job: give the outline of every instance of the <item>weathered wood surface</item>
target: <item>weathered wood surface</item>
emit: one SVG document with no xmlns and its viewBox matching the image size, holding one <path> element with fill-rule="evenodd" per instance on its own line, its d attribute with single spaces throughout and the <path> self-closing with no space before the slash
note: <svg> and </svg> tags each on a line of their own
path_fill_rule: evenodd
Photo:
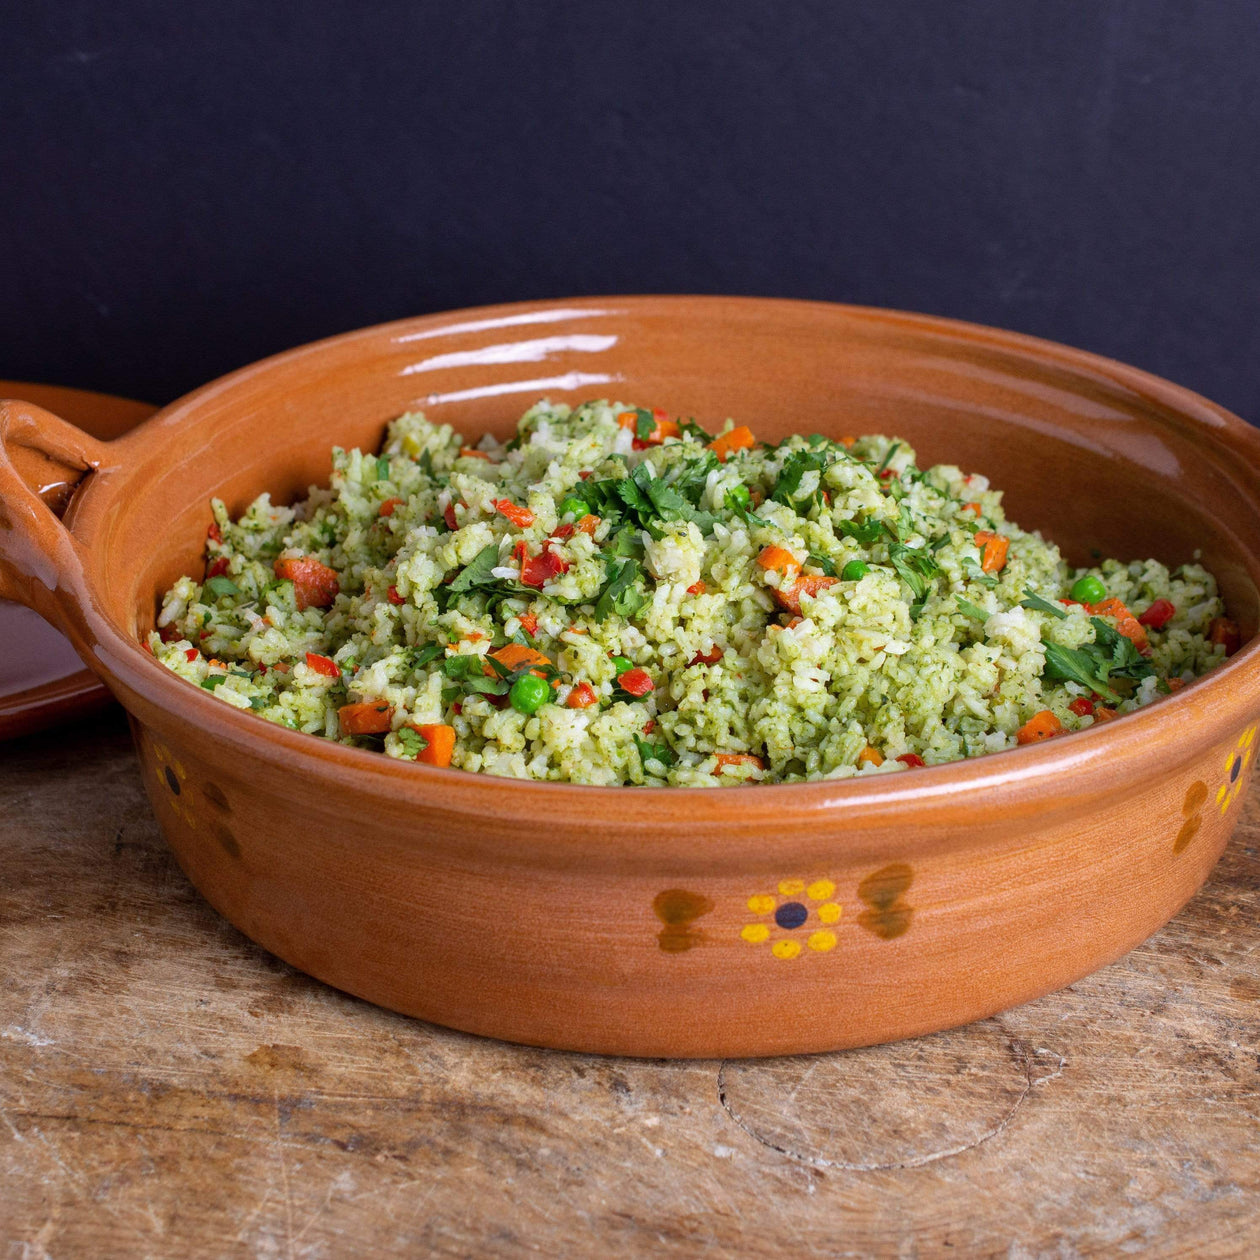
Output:
<svg viewBox="0 0 1260 1260">
<path fill-rule="evenodd" d="M 375 1009 L 297 974 L 245 940 L 199 900 L 164 848 L 146 803 L 122 722 L 116 718 L 0 748 L 0 1064 L 0 1233 L 5 1260 L 49 1256 L 561 1256 L 1243 1256 L 1260 1254 L 1260 813 L 1253 803 L 1208 887 L 1164 930 L 1124 960 L 1066 991 L 963 1030 L 862 1052 L 758 1062 L 637 1062 L 522 1049 L 445 1031 Z"/>
</svg>

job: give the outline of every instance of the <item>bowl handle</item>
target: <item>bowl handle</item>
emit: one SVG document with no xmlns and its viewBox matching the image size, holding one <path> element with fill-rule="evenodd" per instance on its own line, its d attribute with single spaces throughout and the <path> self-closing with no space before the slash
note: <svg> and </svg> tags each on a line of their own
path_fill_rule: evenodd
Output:
<svg viewBox="0 0 1260 1260">
<path fill-rule="evenodd" d="M 0 598 L 15 600 L 33 609 L 64 632 L 80 627 L 87 591 L 81 544 L 61 521 L 81 483 L 108 462 L 107 445 L 46 410 L 24 401 L 0 399 Z M 72 639 L 82 640 L 83 634 L 71 634 Z"/>
</svg>

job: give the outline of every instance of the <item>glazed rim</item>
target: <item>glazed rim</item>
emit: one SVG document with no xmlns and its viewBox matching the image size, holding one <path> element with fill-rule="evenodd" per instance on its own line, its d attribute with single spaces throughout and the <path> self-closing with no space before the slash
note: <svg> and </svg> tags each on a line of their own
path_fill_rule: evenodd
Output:
<svg viewBox="0 0 1260 1260">
<path fill-rule="evenodd" d="M 945 821 L 941 811 L 963 812 L 976 824 L 1052 814 L 1095 798 L 1114 802 L 1148 786 L 1200 752 L 1236 733 L 1260 708 L 1260 635 L 1202 679 L 1165 699 L 1100 727 L 1005 752 L 906 771 L 848 779 L 734 787 L 600 786 L 513 779 L 415 764 L 284 728 L 227 705 L 169 672 L 100 610 L 90 595 L 79 610 L 96 641 L 91 650 L 103 672 L 141 702 L 127 704 L 144 721 L 162 726 L 191 722 L 212 736 L 235 759 L 266 762 L 300 776 L 334 782 L 402 804 L 490 818 L 572 822 L 576 814 L 604 827 L 666 825 L 662 846 L 676 852 L 682 821 L 770 829 L 790 821 L 793 832 L 812 818 L 863 828 Z M 637 296 L 510 304 L 461 310 L 373 326 L 298 347 L 240 369 L 177 400 L 110 448 L 120 453 L 180 420 L 192 424 L 201 405 L 245 377 L 341 345 L 403 329 L 412 332 L 477 321 L 496 321 L 541 311 L 647 314 L 679 302 L 769 312 L 784 307 L 834 312 L 1012 352 L 1026 360 L 1066 368 L 1082 379 L 1125 388 L 1158 410 L 1160 423 L 1193 431 L 1207 460 L 1215 455 L 1223 474 L 1236 481 L 1242 471 L 1254 496 L 1260 483 L 1260 435 L 1234 415 L 1189 390 L 1121 363 L 1045 340 L 945 318 L 881 309 L 783 299 Z M 85 498 L 78 493 L 65 520 L 72 527 Z M 73 603 L 74 594 L 63 586 L 60 601 Z"/>
</svg>

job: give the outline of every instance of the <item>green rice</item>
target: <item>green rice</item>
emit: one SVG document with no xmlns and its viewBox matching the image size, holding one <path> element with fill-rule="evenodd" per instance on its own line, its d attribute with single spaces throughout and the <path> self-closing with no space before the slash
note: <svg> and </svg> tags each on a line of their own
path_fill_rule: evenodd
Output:
<svg viewBox="0 0 1260 1260">
<path fill-rule="evenodd" d="M 1091 693 L 1123 715 L 1218 665 L 1226 651 L 1208 633 L 1223 611 L 1213 576 L 1196 564 L 1170 571 L 1155 560 L 1103 560 L 1087 571 L 1069 568 L 1054 545 L 1008 521 L 987 479 L 944 464 L 920 471 L 906 441 L 881 435 L 835 441 L 816 435 L 738 450 L 721 462 L 692 422 L 657 444 L 652 413 L 599 400 L 572 408 L 542 401 L 526 412 L 506 445 L 485 436 L 473 456 L 453 429 L 410 413 L 390 423 L 381 454 L 333 449 L 331 483 L 290 508 L 261 495 L 236 522 L 216 499 L 204 582 L 185 576 L 166 595 L 149 645 L 162 664 L 223 702 L 296 730 L 408 759 L 427 759 L 423 725 L 454 727 L 452 766 L 493 775 L 592 784 L 710 785 L 842 778 L 903 771 L 918 759 L 930 765 L 1007 750 L 1033 715 L 1049 710 L 1067 732 L 1091 726 Z M 1061 600 L 1088 573 L 1137 615 L 1162 598 L 1177 610 L 1141 656 L 1107 617 Z M 313 558 L 335 572 L 339 594 L 300 610 L 294 582 L 276 575 L 293 558 Z M 515 686 L 529 669 L 494 667 L 487 656 L 513 642 L 545 654 L 541 682 Z M 343 734 L 341 709 L 374 701 L 389 729 L 372 735 Z M 977 530 L 1010 539 L 1004 566 L 985 573 Z M 798 570 L 766 568 L 757 559 L 769 546 L 788 550 L 810 582 L 797 587 Z M 505 500 L 533 515 L 522 527 L 495 506 Z M 548 698 L 530 713 L 517 704 L 528 689 Z"/>
</svg>

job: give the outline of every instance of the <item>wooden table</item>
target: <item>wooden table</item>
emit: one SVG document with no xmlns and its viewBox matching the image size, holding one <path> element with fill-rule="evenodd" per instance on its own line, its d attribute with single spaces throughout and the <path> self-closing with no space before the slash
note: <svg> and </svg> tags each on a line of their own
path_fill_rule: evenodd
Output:
<svg viewBox="0 0 1260 1260">
<path fill-rule="evenodd" d="M 249 942 L 200 901 L 164 847 L 143 794 L 123 721 L 116 715 L 0 748 L 0 961 L 0 1239 L 5 1259 L 78 1256 L 690 1256 L 1257 1256 L 1260 1252 L 1260 815 L 1255 799 L 1208 887 L 1167 928 L 1117 964 L 1059 994 L 962 1030 L 871 1050 L 775 1061 L 687 1062 L 614 1060 L 512 1047 L 444 1030 L 376 1009 L 305 978 Z"/>
</svg>

